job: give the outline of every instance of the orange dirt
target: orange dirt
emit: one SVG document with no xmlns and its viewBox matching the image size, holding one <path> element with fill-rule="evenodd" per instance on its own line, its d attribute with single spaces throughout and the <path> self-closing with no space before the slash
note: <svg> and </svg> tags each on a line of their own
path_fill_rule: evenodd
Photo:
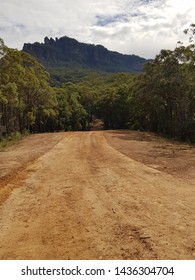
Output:
<svg viewBox="0 0 195 280">
<path fill-rule="evenodd" d="M 91 132 L 74 132 L 33 135 L 20 142 L 20 144 L 0 152 L 0 259 L 195 259 L 195 148 L 187 145 L 171 142 L 147 133 L 120 131 L 95 131 Z"/>
</svg>

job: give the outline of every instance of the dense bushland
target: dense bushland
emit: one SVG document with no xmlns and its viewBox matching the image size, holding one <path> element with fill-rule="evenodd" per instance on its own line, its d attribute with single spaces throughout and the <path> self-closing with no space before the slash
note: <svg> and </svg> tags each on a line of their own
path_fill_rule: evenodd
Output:
<svg viewBox="0 0 195 280">
<path fill-rule="evenodd" d="M 174 51 L 164 50 L 152 61 L 145 64 L 143 73 L 139 74 L 119 73 L 107 73 L 83 71 L 79 69 L 52 69 L 51 77 L 41 64 L 37 62 L 35 58 L 24 52 L 7 48 L 1 39 L 0 44 L 0 125 L 5 126 L 8 134 L 18 131 L 22 133 L 27 130 L 31 132 L 61 131 L 76 130 L 89 130 L 93 117 L 103 119 L 105 129 L 132 129 L 152 131 L 173 138 L 184 141 L 195 142 L 195 45 L 191 43 L 187 48 L 180 44 Z M 189 40 L 193 40 L 195 25 L 184 32 L 191 33 Z"/>
</svg>

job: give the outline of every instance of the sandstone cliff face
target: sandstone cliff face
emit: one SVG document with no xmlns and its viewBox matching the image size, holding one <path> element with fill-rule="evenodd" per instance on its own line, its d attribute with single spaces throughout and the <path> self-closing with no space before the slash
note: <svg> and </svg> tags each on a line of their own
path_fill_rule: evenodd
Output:
<svg viewBox="0 0 195 280">
<path fill-rule="evenodd" d="M 95 70 L 111 72 L 138 72 L 142 71 L 143 64 L 147 61 L 145 59 L 135 55 L 124 55 L 117 52 L 109 51 L 104 47 L 100 45 L 96 45 L 81 43 L 74 39 L 64 36 L 66 37 L 57 38 L 55 39 L 46 37 L 43 43 L 24 44 L 23 51 L 27 52 L 34 56 L 46 67 L 76 67 L 91 68 Z"/>
</svg>

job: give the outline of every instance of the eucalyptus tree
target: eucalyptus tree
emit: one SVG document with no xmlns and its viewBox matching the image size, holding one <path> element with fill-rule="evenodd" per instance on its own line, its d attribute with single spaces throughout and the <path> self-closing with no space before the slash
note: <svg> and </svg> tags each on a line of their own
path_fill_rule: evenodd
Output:
<svg viewBox="0 0 195 280">
<path fill-rule="evenodd" d="M 195 44 L 189 44 L 191 45 L 177 47 L 174 51 L 168 50 L 161 50 L 160 54 L 156 56 L 155 60 L 147 63 L 144 67 L 144 72 L 137 80 L 134 90 L 134 104 L 135 120 L 140 128 L 146 129 L 161 133 L 182 140 L 189 140 L 194 141 L 195 137 Z"/>
<path fill-rule="evenodd" d="M 33 132 L 41 130 L 40 122 L 43 122 L 45 118 L 50 115 L 54 115 L 53 107 L 55 106 L 55 98 L 54 93 L 49 85 L 49 76 L 41 64 L 36 61 L 32 56 L 26 53 L 13 49 L 6 48 L 6 52 L 0 60 L 0 98 L 2 120 L 2 124 L 6 126 L 8 133 L 18 130 L 21 131 L 28 129 Z"/>
</svg>

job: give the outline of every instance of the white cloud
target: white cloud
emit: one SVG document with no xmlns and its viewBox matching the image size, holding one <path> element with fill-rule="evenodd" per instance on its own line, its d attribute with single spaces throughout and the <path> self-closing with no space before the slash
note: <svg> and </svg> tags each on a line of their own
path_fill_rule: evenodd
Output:
<svg viewBox="0 0 195 280">
<path fill-rule="evenodd" d="M 156 56 L 162 48 L 174 48 L 178 40 L 184 40 L 184 36 L 182 31 L 192 23 L 195 17 L 195 0 L 94 0 L 0 0 L 0 35 L 8 46 L 21 49 L 24 43 L 37 41 L 42 42 L 45 36 L 51 37 L 60 37 L 65 35 L 87 43 L 101 44 L 111 50 L 129 54 L 133 53 L 147 58 Z"/>
</svg>

